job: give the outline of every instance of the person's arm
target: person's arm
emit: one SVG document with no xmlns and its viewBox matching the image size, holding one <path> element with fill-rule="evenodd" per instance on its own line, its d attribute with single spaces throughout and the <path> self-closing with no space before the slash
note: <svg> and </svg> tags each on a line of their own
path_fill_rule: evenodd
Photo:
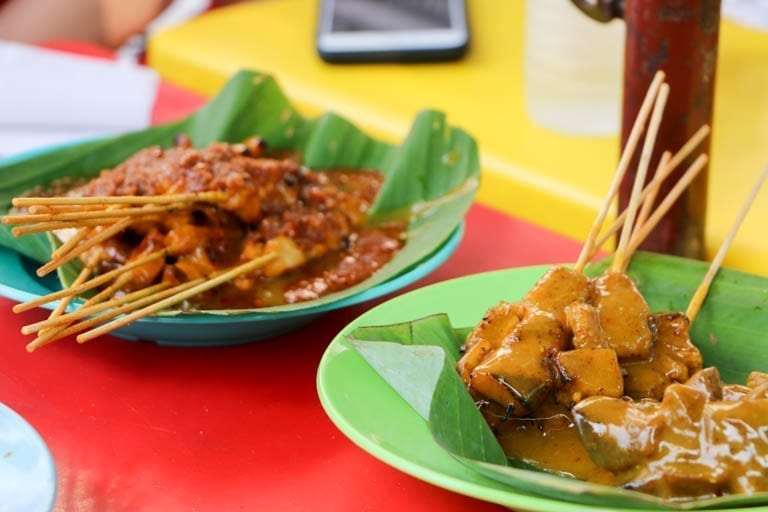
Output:
<svg viewBox="0 0 768 512">
<path fill-rule="evenodd" d="M 110 47 L 117 47 L 132 35 L 141 32 L 146 25 L 171 3 L 171 0 L 147 0 L 128 2 L 121 0 L 68 0 L 64 2 L 57 0 L 7 0 L 0 4 L 0 38 L 30 43 L 55 40 L 70 40 L 87 41 Z"/>
</svg>

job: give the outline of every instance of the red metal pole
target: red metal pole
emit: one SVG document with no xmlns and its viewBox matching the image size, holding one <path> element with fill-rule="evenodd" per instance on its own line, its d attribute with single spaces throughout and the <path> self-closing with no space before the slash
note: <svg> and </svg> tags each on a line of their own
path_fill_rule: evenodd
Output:
<svg viewBox="0 0 768 512">
<path fill-rule="evenodd" d="M 655 72 L 660 69 L 666 73 L 671 90 L 658 136 L 650 169 L 654 170 L 662 151 L 667 150 L 676 151 L 704 124 L 712 124 L 713 104 L 720 18 L 720 0 L 625 0 L 624 11 L 627 33 L 626 37 L 623 115 L 621 145 L 624 146 L 644 96 Z M 643 244 L 641 249 L 674 254 L 700 259 L 704 257 L 704 231 L 707 191 L 707 170 L 706 167 Z M 637 154 L 620 189 L 619 203 L 621 210 L 628 204 L 638 158 Z M 693 156 L 678 169 L 661 190 L 659 197 L 663 197 L 699 152 L 694 152 Z M 709 153 L 709 138 L 700 150 Z"/>
</svg>

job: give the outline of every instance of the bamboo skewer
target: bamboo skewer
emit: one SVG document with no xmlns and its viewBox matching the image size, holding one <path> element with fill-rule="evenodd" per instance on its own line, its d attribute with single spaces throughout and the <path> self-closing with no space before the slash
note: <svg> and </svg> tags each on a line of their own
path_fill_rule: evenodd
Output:
<svg viewBox="0 0 768 512">
<path fill-rule="evenodd" d="M 679 150 L 670 159 L 669 164 L 673 169 L 680 165 L 693 151 L 700 144 L 701 144 L 711 131 L 710 126 L 705 124 L 701 126 Z"/>
<path fill-rule="evenodd" d="M 149 196 L 122 196 L 52 197 L 19 197 L 12 200 L 13 206 L 21 206 L 44 205 L 50 206 L 65 205 L 109 205 L 132 204 L 162 204 L 180 202 L 213 202 L 226 200 L 228 196 L 226 192 L 220 191 L 209 191 L 196 193 L 172 194 Z"/>
<path fill-rule="evenodd" d="M 666 213 L 687 187 L 704 167 L 708 161 L 707 155 L 702 154 L 694 161 L 684 174 L 654 211 L 643 225 L 638 227 L 636 235 L 633 235 L 633 240 L 631 241 L 627 250 L 630 254 L 634 252 L 640 244 Z"/>
<path fill-rule="evenodd" d="M 21 224 L 12 229 L 12 233 L 16 236 L 68 228 L 78 228 L 86 226 L 112 225 L 124 217 L 148 216 L 167 213 L 176 209 L 186 208 L 196 202 L 215 202 L 227 200 L 227 193 L 219 191 L 184 194 L 172 194 L 156 196 L 42 197 L 24 197 L 12 199 L 14 206 L 28 206 L 29 213 L 5 215 L 1 221 L 6 224 Z"/>
<path fill-rule="evenodd" d="M 84 227 L 77 230 L 77 232 L 60 246 L 53 251 L 51 255 L 51 259 L 58 259 L 71 250 L 89 235 L 92 230 L 90 227 Z"/>
<path fill-rule="evenodd" d="M 640 197 L 641 201 L 645 201 L 653 189 L 659 187 L 662 182 L 679 166 L 682 161 L 689 157 L 693 150 L 704 140 L 710 131 L 709 125 L 704 125 L 673 155 L 660 175 L 658 171 L 654 177 L 643 190 Z M 627 211 L 625 208 L 613 223 L 600 238 L 595 245 L 595 251 L 606 243 L 611 236 L 621 228 L 627 215 Z M 593 253 L 590 258 L 594 256 Z"/>
<path fill-rule="evenodd" d="M 73 297 L 69 295 L 68 297 L 64 297 L 54 309 L 48 318 L 49 321 L 57 318 L 61 316 L 69 305 Z M 77 286 L 86 281 L 94 269 L 94 265 L 89 265 L 84 267 L 73 282 L 73 286 Z M 24 330 L 22 327 L 22 333 Z"/>
<path fill-rule="evenodd" d="M 27 345 L 27 350 L 31 352 L 45 345 L 62 338 L 85 330 L 92 326 L 101 324 L 121 314 L 132 311 L 158 300 L 189 288 L 204 281 L 201 277 L 199 279 L 181 284 L 169 289 L 162 290 L 148 297 L 144 297 L 133 302 L 123 304 L 114 309 L 103 314 L 66 327 L 61 326 L 52 328 L 39 336 Z"/>
<path fill-rule="evenodd" d="M 132 313 L 126 316 L 79 335 L 76 341 L 83 343 L 97 337 L 110 332 L 134 321 L 181 302 L 189 298 L 216 287 L 239 276 L 257 269 L 277 257 L 277 253 L 270 253 L 235 267 L 197 285 Z"/>
<path fill-rule="evenodd" d="M 51 322 L 61 317 L 71 302 L 73 296 L 69 296 L 63 298 L 49 316 L 44 322 Z M 73 283 L 73 287 L 79 285 L 86 281 L 91 274 L 95 266 L 96 265 L 88 265 L 83 268 Z M 43 329 L 42 334 L 50 331 L 50 329 Z M 22 333 L 24 333 L 24 328 L 21 329 Z"/>
<path fill-rule="evenodd" d="M 18 226 L 12 228 L 12 234 L 17 237 L 28 234 L 66 229 L 71 228 L 92 227 L 112 224 L 120 219 L 86 219 L 78 221 L 54 221 Z"/>
<path fill-rule="evenodd" d="M 641 193 L 640 197 L 640 201 L 644 206 L 648 201 L 649 196 L 657 193 L 664 179 L 668 177 L 674 169 L 667 163 L 666 167 L 659 172 L 656 172 L 653 179 L 648 183 Z M 599 247 L 606 243 L 610 237 L 614 235 L 617 231 L 623 227 L 628 213 L 628 209 L 624 209 L 597 242 L 596 246 Z M 636 225 L 642 224 L 636 221 Z"/>
<path fill-rule="evenodd" d="M 218 273 L 208 280 L 200 279 L 174 287 L 169 292 L 167 283 L 160 283 L 115 299 L 113 295 L 133 278 L 132 269 L 164 256 L 167 252 L 163 250 L 138 259 L 122 267 L 90 279 L 93 267 L 83 270 L 69 289 L 59 291 L 16 305 L 13 311 L 21 312 L 57 299 L 63 299 L 48 319 L 25 326 L 22 330 L 23 334 L 38 333 L 37 338 L 27 346 L 32 351 L 66 335 L 81 331 L 132 310 L 129 315 L 85 333 L 80 337 L 82 342 L 117 328 L 217 286 L 242 274 L 250 272 L 272 260 L 277 254 L 268 254 L 229 270 Z M 223 200 L 227 197 L 223 192 L 166 196 L 91 198 L 19 198 L 13 202 L 17 206 L 32 206 L 33 213 L 22 215 L 9 215 L 2 218 L 4 224 L 26 224 L 13 229 L 19 234 L 69 228 L 78 228 L 75 234 L 53 253 L 51 261 L 37 269 L 37 274 L 42 276 L 69 262 L 128 227 L 134 221 L 133 217 L 165 213 L 184 206 L 184 201 Z M 115 280 L 111 284 L 87 301 L 79 309 L 64 315 L 68 303 L 80 293 Z M 107 313 L 72 325 L 76 320 L 107 310 Z M 108 227 L 96 230 L 93 226 L 109 223 Z M 124 206 L 143 203 L 141 207 Z"/>
<path fill-rule="evenodd" d="M 686 315 L 691 323 L 695 319 L 707 295 L 713 280 L 717 273 L 725 257 L 726 252 L 730 247 L 740 227 L 768 174 L 768 165 L 763 170 L 742 207 L 735 221 L 710 265 L 704 279 L 695 292 L 690 302 L 686 311 Z"/>
<path fill-rule="evenodd" d="M 128 271 L 117 278 L 112 284 L 84 302 L 73 314 L 77 313 L 79 317 L 86 316 L 91 308 L 97 307 L 104 303 L 104 300 L 112 296 L 133 278 L 133 271 Z M 30 334 L 44 328 L 48 323 L 55 325 L 65 323 L 58 318 L 49 318 L 49 319 L 22 327 L 21 334 Z M 72 296 L 63 298 L 62 301 L 67 300 L 71 301 Z M 75 286 L 81 283 L 74 282 L 71 286 Z M 110 300 L 120 300 L 114 298 Z M 145 288 L 139 291 L 147 290 Z"/>
<path fill-rule="evenodd" d="M 657 179 L 666 177 L 672 170 L 668 166 L 664 171 L 666 176 L 659 176 L 659 171 L 663 169 L 661 165 L 658 167 L 653 181 L 648 184 L 641 194 L 640 199 L 644 208 L 642 208 L 634 225 L 639 226 L 644 223 L 649 213 L 657 192 L 662 180 Z M 593 253 L 589 256 L 588 261 L 592 259 L 599 248 L 622 227 L 627 214 L 626 209 L 607 230 L 601 237 L 595 245 Z M 669 153 L 665 151 L 665 155 Z"/>
<path fill-rule="evenodd" d="M 641 195 L 641 205 L 635 223 L 633 227 L 633 231 L 645 223 L 652 209 L 657 197 L 661 184 L 661 180 L 656 185 L 649 189 L 649 194 L 643 199 Z M 651 182 L 655 181 L 655 177 L 664 171 L 665 168 L 671 157 L 671 153 L 669 151 L 665 151 L 662 155 Z M 630 239 L 630 243 L 634 240 Z"/>
<path fill-rule="evenodd" d="M 638 229 L 644 225 L 648 218 L 655 203 L 659 191 L 661 187 L 661 181 L 655 182 L 652 179 L 652 186 L 650 183 L 647 187 L 648 193 L 645 199 L 641 198 L 641 205 L 635 222 L 631 229 L 630 239 L 629 244 L 633 246 L 638 246 L 642 241 L 639 237 Z M 666 164 L 671 157 L 670 151 L 665 151 L 662 155 L 656 170 L 655 176 L 664 171 Z M 627 260 L 625 267 L 629 264 Z"/>
<path fill-rule="evenodd" d="M 49 273 L 64 264 L 70 261 L 89 249 L 112 237 L 125 229 L 135 221 L 131 218 L 123 218 L 109 227 L 104 229 L 94 236 L 83 242 L 59 258 L 51 261 L 40 267 L 36 271 L 37 275 L 41 277 Z"/>
<path fill-rule="evenodd" d="M 155 206 L 147 206 L 132 208 L 121 208 L 105 210 L 101 209 L 97 210 L 55 213 L 29 214 L 7 215 L 1 218 L 4 224 L 29 224 L 37 222 L 52 222 L 56 221 L 61 222 L 100 219 L 111 219 L 125 217 L 134 217 L 167 213 L 175 208 L 182 207 L 181 203 L 171 203 L 167 205 Z"/>
<path fill-rule="evenodd" d="M 165 256 L 167 252 L 163 249 L 133 261 L 123 266 L 95 277 L 78 286 L 73 286 L 66 289 L 55 292 L 13 306 L 13 310 L 16 314 L 67 296 L 75 296 L 88 290 L 109 282 L 114 278 L 139 266 Z"/>
<path fill-rule="evenodd" d="M 641 154 L 629 204 L 627 208 L 628 213 L 620 239 L 611 267 L 611 271 L 620 272 L 625 268 L 627 259 L 627 249 L 630 239 L 631 229 L 634 224 L 636 214 L 639 203 L 639 198 L 645 181 L 650 160 L 669 92 L 668 84 L 662 84 L 655 102 L 654 107 Z"/>
<path fill-rule="evenodd" d="M 654 101 L 657 96 L 665 77 L 664 72 L 658 70 L 651 83 L 633 125 L 621 156 L 615 176 L 602 207 L 593 223 L 585 243 L 574 267 L 575 272 L 581 272 L 596 250 L 595 240 L 601 230 L 606 216 L 630 163 L 636 147 L 643 132 Z M 597 244 L 598 247 L 603 244 Z"/>
<path fill-rule="evenodd" d="M 109 206 L 105 204 L 81 205 L 60 205 L 56 206 L 52 205 L 44 205 L 36 204 L 28 207 L 28 213 L 31 214 L 54 213 L 74 212 L 81 211 L 89 211 L 106 210 Z"/>
<path fill-rule="evenodd" d="M 54 318 L 50 318 L 24 326 L 21 330 L 23 334 L 27 335 L 50 328 L 61 326 L 106 310 L 115 307 L 123 305 L 167 289 L 171 285 L 166 282 L 158 283 L 135 291 L 118 298 L 114 298 L 87 306 L 84 305 L 74 311 L 58 316 Z"/>
<path fill-rule="evenodd" d="M 112 296 L 134 278 L 133 271 L 129 271 L 119 276 L 112 284 L 111 284 L 84 302 L 81 308 L 86 307 L 100 303 L 107 298 Z"/>
</svg>

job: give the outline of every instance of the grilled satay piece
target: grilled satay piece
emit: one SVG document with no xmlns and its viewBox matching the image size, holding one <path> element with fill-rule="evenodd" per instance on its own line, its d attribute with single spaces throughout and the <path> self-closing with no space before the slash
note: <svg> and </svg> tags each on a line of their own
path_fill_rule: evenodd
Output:
<svg viewBox="0 0 768 512">
<path fill-rule="evenodd" d="M 597 310 L 601 330 L 609 348 L 615 351 L 620 361 L 637 360 L 646 359 L 650 354 L 652 342 L 652 335 L 649 324 L 650 310 L 646 302 L 631 279 L 625 273 L 609 272 L 594 279 L 592 283 L 595 291 L 592 303 Z"/>
<path fill-rule="evenodd" d="M 622 397 L 624 393 L 624 384 L 622 370 L 615 351 L 609 348 L 581 348 L 572 350 L 558 352 L 554 359 L 558 377 L 556 396 L 556 401 L 562 405 L 569 407 L 587 397 L 594 396 Z"/>
<path fill-rule="evenodd" d="M 650 400 L 634 402 L 615 397 L 593 396 L 579 402 L 571 410 L 582 442 L 592 460 L 602 468 L 612 471 L 619 471 L 636 465 L 655 452 L 658 444 L 658 434 L 663 425 L 660 403 Z"/>
<path fill-rule="evenodd" d="M 690 321 L 684 313 L 674 313 L 659 313 L 650 316 L 650 323 L 654 334 L 651 352 L 644 360 L 624 362 L 623 367 L 625 372 L 624 389 L 626 395 L 636 399 L 647 398 L 661 400 L 665 390 L 670 384 L 684 382 L 704 365 L 701 353 L 692 343 L 689 336 Z"/>
<path fill-rule="evenodd" d="M 492 401 L 505 409 L 504 417 L 520 417 L 529 415 L 546 398 L 554 384 L 556 374 L 550 359 L 568 342 L 561 325 L 546 313 L 535 310 L 521 320 L 511 334 L 503 342 L 501 346 L 485 358 L 472 372 L 470 378 L 470 392 Z"/>
<path fill-rule="evenodd" d="M 523 302 L 531 308 L 548 314 L 558 323 L 565 325 L 565 308 L 571 304 L 586 301 L 591 293 L 588 278 L 583 274 L 562 266 L 556 266 L 545 273 L 526 295 Z"/>
<path fill-rule="evenodd" d="M 504 411 L 503 417 L 528 415 L 546 398 L 555 382 L 556 372 L 552 362 L 553 355 L 568 346 L 569 333 L 565 323 L 565 309 L 568 304 L 586 300 L 589 293 L 588 280 L 584 275 L 563 267 L 554 267 L 539 279 L 520 304 L 514 306 L 503 304 L 489 311 L 482 323 L 470 333 L 464 347 L 464 354 L 458 364 L 459 370 L 470 391 L 476 399 L 491 402 Z"/>
<path fill-rule="evenodd" d="M 599 310 L 591 304 L 584 302 L 576 302 L 565 307 L 567 325 L 571 328 L 573 335 L 572 340 L 572 344 L 575 349 L 598 348 L 609 348 L 609 344 L 600 322 Z"/>
<path fill-rule="evenodd" d="M 460 350 L 463 355 L 457 364 L 458 371 L 465 385 L 469 386 L 472 372 L 491 352 L 501 347 L 502 343 L 517 325 L 526 312 L 525 306 L 521 303 L 515 303 L 501 302 L 500 304 L 488 310 L 479 324 L 470 332 Z"/>
</svg>

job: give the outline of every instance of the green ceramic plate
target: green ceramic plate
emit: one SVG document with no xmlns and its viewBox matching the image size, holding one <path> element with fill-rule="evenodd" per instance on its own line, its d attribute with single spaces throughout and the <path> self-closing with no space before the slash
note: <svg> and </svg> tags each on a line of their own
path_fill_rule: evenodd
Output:
<svg viewBox="0 0 768 512">
<path fill-rule="evenodd" d="M 320 399 L 328 415 L 341 431 L 365 451 L 408 474 L 449 490 L 519 510 L 542 511 L 582 511 L 595 510 L 595 506 L 563 501 L 527 493 L 485 477 L 455 459 L 435 442 L 426 423 L 376 372 L 344 339 L 345 334 L 362 325 L 381 325 L 407 321 L 438 313 L 447 313 L 455 327 L 474 325 L 487 309 L 501 300 L 514 300 L 523 296 L 548 267 L 539 266 L 485 273 L 448 281 L 419 289 L 391 300 L 369 311 L 347 326 L 331 343 L 320 363 L 317 380 Z M 610 508 L 614 510 L 640 511 L 651 509 L 635 508 Z M 761 508 L 728 508 L 753 512 Z"/>
</svg>

